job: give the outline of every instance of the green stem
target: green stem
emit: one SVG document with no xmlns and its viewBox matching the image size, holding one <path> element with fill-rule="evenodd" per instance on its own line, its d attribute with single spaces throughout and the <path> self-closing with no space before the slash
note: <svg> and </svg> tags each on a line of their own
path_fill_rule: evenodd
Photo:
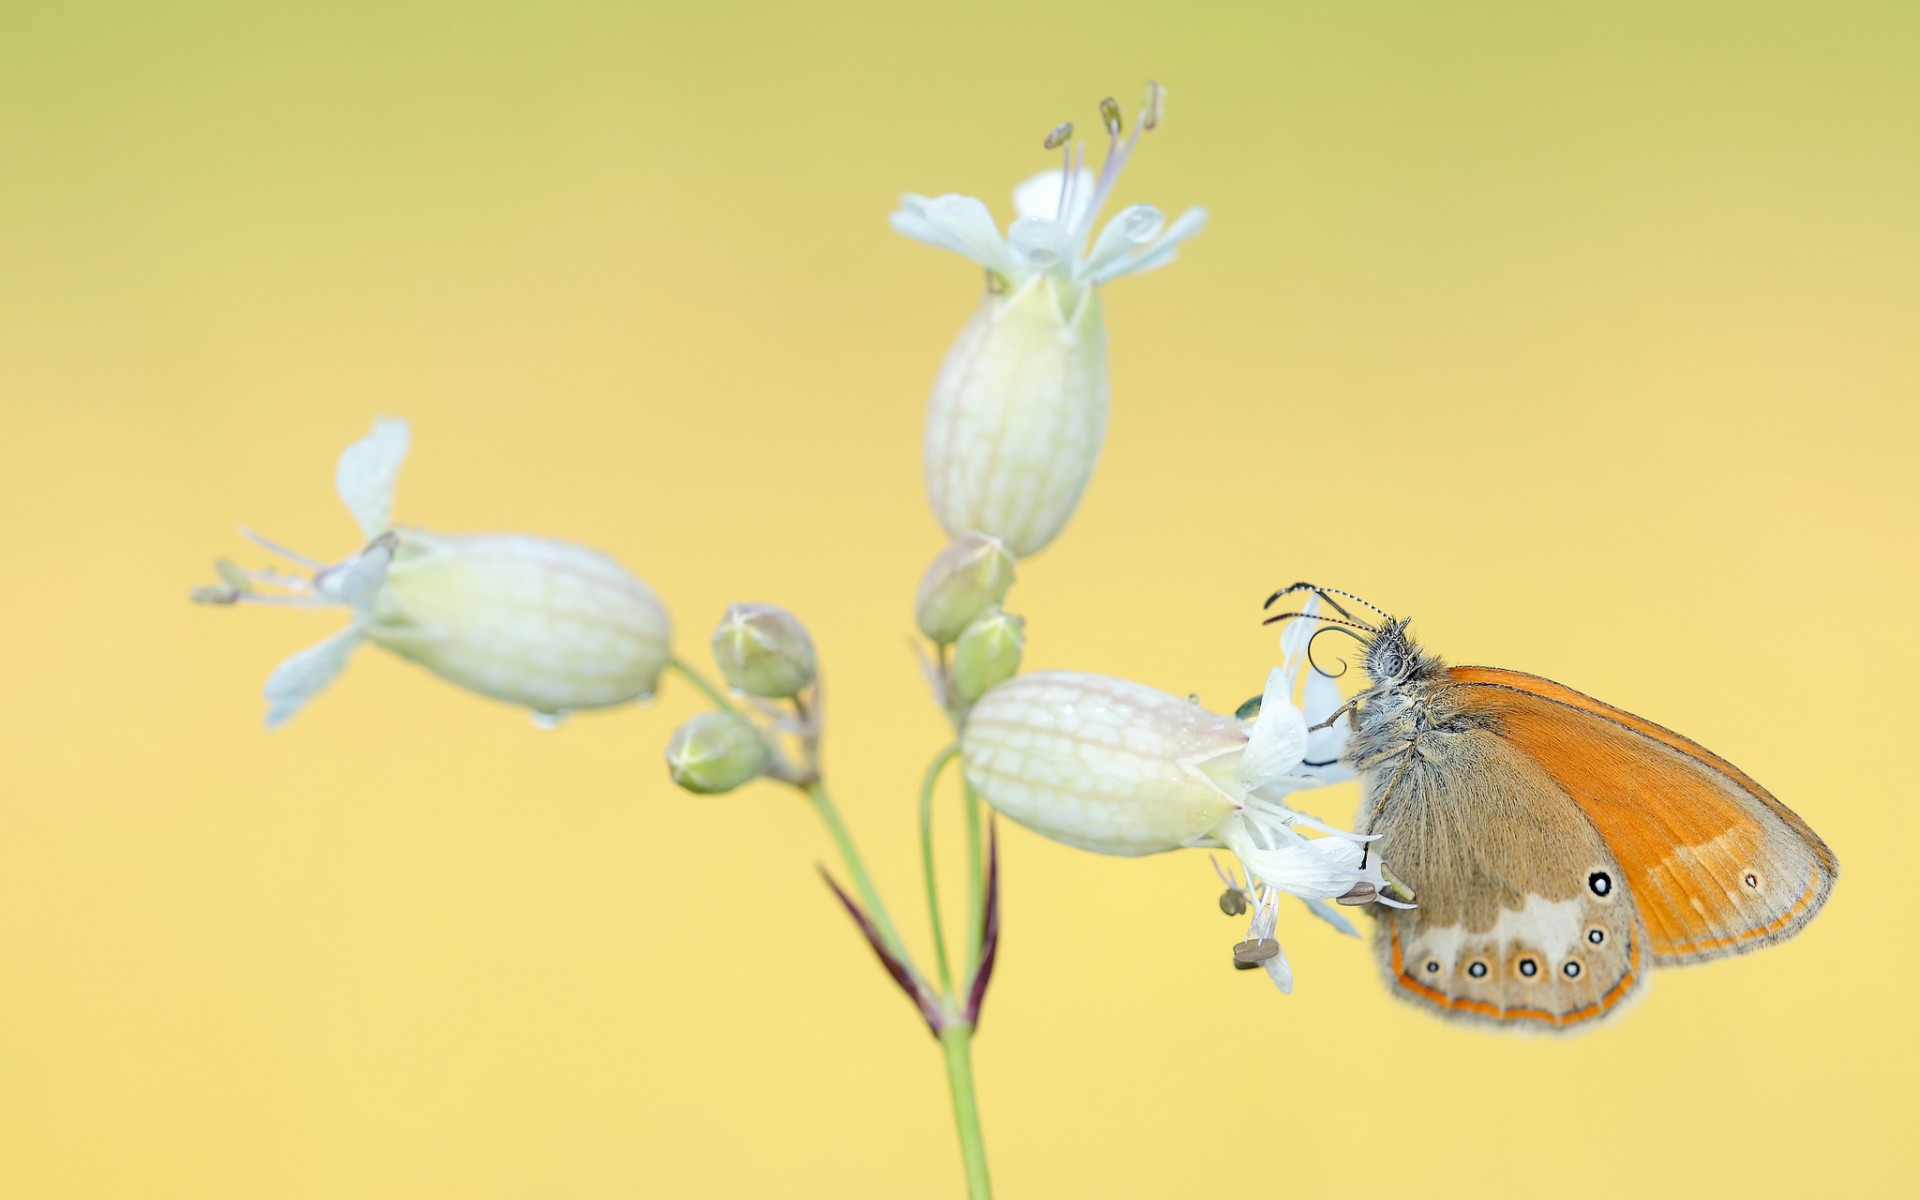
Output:
<svg viewBox="0 0 1920 1200">
<path fill-rule="evenodd" d="M 917 978 L 919 973 L 867 872 L 857 849 L 832 799 L 822 782 L 817 780 L 804 786 L 804 791 L 836 843 L 847 871 L 877 932 L 897 959 Z"/>
<path fill-rule="evenodd" d="M 919 797 L 919 808 L 922 861 L 932 933 L 943 995 L 952 996 L 953 988 L 937 886 L 932 833 L 932 808 L 933 794 L 940 772 L 958 753 L 958 745 L 950 745 L 938 754 L 925 771 Z"/>
<path fill-rule="evenodd" d="M 725 693 L 713 685 L 696 670 L 682 660 L 672 657 L 667 660 L 664 668 L 677 672 L 697 689 L 716 707 L 731 714 L 738 715 L 738 710 Z"/>
<path fill-rule="evenodd" d="M 957 1127 L 971 1200 L 990 1200 L 992 1194 L 973 1080 L 970 1045 L 973 1030 L 970 1025 L 959 1023 L 946 1028 L 940 1035 L 944 1051 Z"/>
</svg>

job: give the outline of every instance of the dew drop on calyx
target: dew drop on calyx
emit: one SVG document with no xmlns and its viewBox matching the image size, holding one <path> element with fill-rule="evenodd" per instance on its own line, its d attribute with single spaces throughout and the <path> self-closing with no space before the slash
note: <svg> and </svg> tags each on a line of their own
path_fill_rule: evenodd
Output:
<svg viewBox="0 0 1920 1200">
<path fill-rule="evenodd" d="M 566 711 L 548 710 L 534 710 L 531 715 L 531 721 L 535 728 L 549 731 L 561 728 L 570 714 Z"/>
</svg>

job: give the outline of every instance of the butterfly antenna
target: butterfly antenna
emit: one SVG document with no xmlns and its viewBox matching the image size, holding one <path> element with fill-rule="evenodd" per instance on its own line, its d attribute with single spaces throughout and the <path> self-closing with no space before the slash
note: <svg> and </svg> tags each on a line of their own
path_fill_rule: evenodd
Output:
<svg viewBox="0 0 1920 1200">
<path fill-rule="evenodd" d="M 1384 619 L 1391 620 L 1391 615 L 1379 607 L 1347 591 L 1315 585 L 1302 581 L 1278 590 L 1269 597 L 1263 607 L 1269 608 L 1281 597 L 1301 591 L 1310 591 L 1343 617 L 1353 620 L 1353 614 L 1333 597 L 1338 596 L 1355 602 L 1369 609 Z"/>
<path fill-rule="evenodd" d="M 1290 619 L 1305 618 L 1325 623 L 1330 627 L 1342 627 L 1372 635 L 1379 631 L 1373 627 L 1356 620 L 1328 616 L 1324 614 L 1295 611 L 1274 615 L 1263 620 L 1262 625 L 1270 625 Z"/>
</svg>

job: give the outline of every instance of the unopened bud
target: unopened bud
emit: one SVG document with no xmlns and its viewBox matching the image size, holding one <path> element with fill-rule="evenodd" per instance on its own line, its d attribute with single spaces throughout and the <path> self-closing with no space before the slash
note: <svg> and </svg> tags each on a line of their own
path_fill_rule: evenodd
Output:
<svg viewBox="0 0 1920 1200">
<path fill-rule="evenodd" d="M 977 700 L 991 688 L 1013 677 L 1018 671 L 1024 646 L 1023 619 L 1005 613 L 996 606 L 969 624 L 956 642 L 953 670 L 954 687 L 968 701 Z"/>
<path fill-rule="evenodd" d="M 940 645 L 954 642 L 974 619 L 1004 599 L 1014 579 L 1015 559 L 999 538 L 979 533 L 968 533 L 955 540 L 936 558 L 922 578 L 916 598 L 916 619 L 921 631 Z"/>
<path fill-rule="evenodd" d="M 730 685 L 747 694 L 767 698 L 793 697 L 812 683 L 815 673 L 815 657 L 811 639 L 799 621 L 785 609 L 765 604 L 732 604 L 713 634 L 711 647 L 718 666 Z"/>
<path fill-rule="evenodd" d="M 696 716 L 675 730 L 666 750 L 666 759 L 672 780 L 685 790 L 700 794 L 726 793 L 763 774 L 771 754 L 761 734 L 746 719 L 728 712 L 707 712 Z"/>
</svg>

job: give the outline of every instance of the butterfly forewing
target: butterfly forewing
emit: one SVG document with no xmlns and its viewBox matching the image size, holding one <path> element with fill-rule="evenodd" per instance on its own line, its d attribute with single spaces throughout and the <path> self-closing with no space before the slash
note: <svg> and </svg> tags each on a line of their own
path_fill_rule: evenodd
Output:
<svg viewBox="0 0 1920 1200">
<path fill-rule="evenodd" d="M 1451 669 L 1433 699 L 1486 718 L 1490 730 L 1538 766 L 1595 828 L 1621 870 L 1647 930 L 1653 961 L 1664 964 L 1700 961 L 1777 942 L 1795 934 L 1822 906 L 1837 875 L 1837 861 L 1806 824 L 1740 770 L 1681 736 L 1545 679 L 1508 671 L 1477 667 Z"/>
</svg>

